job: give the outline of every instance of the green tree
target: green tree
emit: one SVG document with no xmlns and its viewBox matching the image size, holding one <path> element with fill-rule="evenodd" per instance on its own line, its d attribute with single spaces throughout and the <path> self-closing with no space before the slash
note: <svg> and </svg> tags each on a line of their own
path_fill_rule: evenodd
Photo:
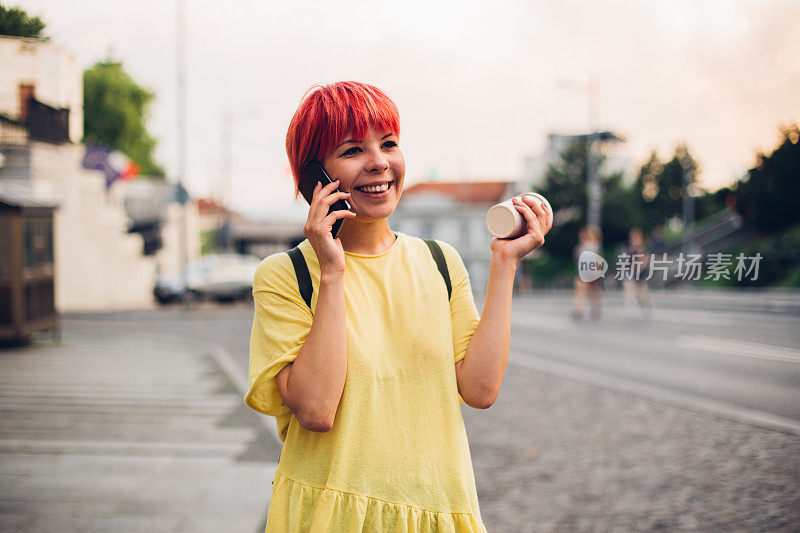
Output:
<svg viewBox="0 0 800 533">
<path fill-rule="evenodd" d="M 91 142 L 111 146 L 124 153 L 139 166 L 143 175 L 159 177 L 164 177 L 164 170 L 154 161 L 153 152 L 157 142 L 148 132 L 145 123 L 149 105 L 154 97 L 153 93 L 138 85 L 125 71 L 121 63 L 112 61 L 97 63 L 85 71 L 83 76 L 84 92 L 84 142 Z"/>
<path fill-rule="evenodd" d="M 0 5 L 0 34 L 21 37 L 28 37 L 45 39 L 48 38 L 41 34 L 47 25 L 37 16 L 30 16 L 23 10 L 17 7 L 9 8 Z"/>
<path fill-rule="evenodd" d="M 800 222 L 800 212 L 795 204 L 800 195 L 800 127 L 796 125 L 783 129 L 783 137 L 778 147 L 770 155 L 758 154 L 758 165 L 749 170 L 746 178 L 740 181 L 733 187 L 737 202 L 737 206 L 747 221 L 753 223 L 763 234 L 771 234 L 789 227 Z"/>
<path fill-rule="evenodd" d="M 569 220 L 553 227 L 547 237 L 547 254 L 563 259 L 571 258 L 580 227 L 586 224 L 587 190 L 587 157 L 586 142 L 578 140 L 571 143 L 564 151 L 558 160 L 549 165 L 545 173 L 543 185 L 536 190 L 547 198 L 557 212 L 571 213 Z M 631 191 L 624 186 L 622 173 L 604 173 L 602 167 L 604 157 L 600 154 L 595 154 L 599 165 L 603 199 L 601 214 L 604 246 L 608 248 L 626 238 L 629 227 L 641 223 L 642 217 Z"/>
<path fill-rule="evenodd" d="M 697 163 L 691 155 L 686 145 L 680 145 L 676 149 L 671 160 L 665 163 L 660 162 L 655 151 L 651 152 L 650 157 L 641 168 L 634 185 L 637 192 L 637 201 L 642 211 L 645 215 L 643 226 L 645 230 L 651 230 L 656 227 L 664 225 L 670 218 L 683 216 L 683 198 L 686 193 L 684 175 L 688 176 L 691 183 L 695 182 L 699 171 Z"/>
</svg>

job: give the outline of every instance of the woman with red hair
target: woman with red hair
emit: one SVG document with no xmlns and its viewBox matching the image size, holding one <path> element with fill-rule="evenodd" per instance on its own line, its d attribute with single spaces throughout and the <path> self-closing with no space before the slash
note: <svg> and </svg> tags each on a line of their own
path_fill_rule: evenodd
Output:
<svg viewBox="0 0 800 533">
<path fill-rule="evenodd" d="M 445 531 L 484 532 L 460 403 L 484 410 L 496 400 L 508 360 L 512 287 L 518 260 L 545 242 L 543 230 L 551 225 L 546 209 L 527 198 L 516 207 L 528 222 L 528 233 L 514 240 L 491 239 L 492 258 L 483 314 L 479 316 L 473 299 L 468 273 L 456 249 L 443 241 L 427 241 L 391 230 L 388 221 L 402 194 L 406 166 L 399 144 L 400 127 L 397 107 L 379 88 L 356 82 L 342 82 L 311 87 L 291 120 L 285 144 L 296 186 L 300 187 L 303 166 L 317 160 L 335 182 L 314 189 L 298 257 L 279 252 L 264 259 L 256 272 L 253 289 L 255 313 L 250 343 L 249 389 L 245 398 L 248 407 L 277 418 L 279 436 L 284 443 L 273 484 L 266 530 L 278 532 Z M 301 273 L 306 267 L 314 290 L 306 299 L 299 288 Z M 351 204 L 351 210 L 331 210 L 332 204 L 343 198 Z M 331 234 L 334 222 L 345 218 L 337 238 Z"/>
</svg>

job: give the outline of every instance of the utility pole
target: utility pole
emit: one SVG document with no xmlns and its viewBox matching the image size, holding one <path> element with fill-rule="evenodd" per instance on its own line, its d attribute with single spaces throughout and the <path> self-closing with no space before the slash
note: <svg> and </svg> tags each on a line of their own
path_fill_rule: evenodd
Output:
<svg viewBox="0 0 800 533">
<path fill-rule="evenodd" d="M 590 133 L 587 142 L 587 191 L 588 195 L 587 210 L 587 220 L 588 224 L 601 229 L 601 219 L 602 191 L 598 173 L 598 162 L 594 152 L 597 128 L 597 85 L 591 82 L 587 82 L 585 86 L 588 103 Z"/>
<path fill-rule="evenodd" d="M 221 142 L 221 147 L 223 152 L 222 163 L 222 175 L 223 183 L 221 188 L 222 192 L 222 200 L 221 205 L 224 210 L 224 216 L 222 232 L 224 249 L 227 253 L 231 248 L 231 219 L 230 215 L 231 203 L 232 173 L 232 154 L 233 148 L 232 129 L 233 115 L 230 110 L 225 110 L 223 114 L 221 132 L 222 137 Z"/>
<path fill-rule="evenodd" d="M 177 0 L 176 11 L 176 47 L 177 79 L 177 168 L 176 185 L 178 200 L 181 205 L 179 221 L 179 265 L 182 276 L 188 261 L 187 256 L 187 221 L 186 212 L 188 200 L 188 195 L 184 186 L 184 182 L 186 171 L 186 133 L 185 126 L 186 108 L 185 85 L 185 57 L 186 53 L 185 44 L 185 0 Z"/>
<path fill-rule="evenodd" d="M 220 130 L 221 134 L 221 143 L 222 159 L 221 178 L 222 182 L 220 188 L 222 198 L 221 202 L 224 214 L 221 243 L 228 252 L 233 251 L 232 231 L 233 189 L 234 140 L 233 135 L 236 124 L 241 124 L 241 119 L 254 119 L 260 116 L 259 108 L 251 108 L 234 113 L 230 108 L 223 110 Z"/>
<path fill-rule="evenodd" d="M 587 217 L 586 215 L 588 225 L 601 227 L 602 190 L 598 174 L 598 168 L 597 159 L 594 154 L 595 131 L 591 131 L 587 139 Z"/>
<path fill-rule="evenodd" d="M 598 107 L 597 100 L 597 84 L 593 82 L 581 82 L 569 79 L 562 79 L 558 82 L 560 87 L 579 91 L 586 94 L 588 103 L 589 133 L 586 138 L 587 178 L 587 211 L 586 216 L 587 224 L 601 228 L 602 191 L 598 173 L 598 162 L 594 152 L 594 147 L 597 136 Z"/>
<path fill-rule="evenodd" d="M 694 165 L 689 156 L 687 149 L 683 148 L 680 158 L 680 162 L 682 167 L 683 185 L 682 205 L 683 209 L 683 246 L 684 252 L 688 254 L 693 252 L 694 246 L 694 236 L 695 206 L 693 193 L 695 177 L 695 170 Z"/>
</svg>

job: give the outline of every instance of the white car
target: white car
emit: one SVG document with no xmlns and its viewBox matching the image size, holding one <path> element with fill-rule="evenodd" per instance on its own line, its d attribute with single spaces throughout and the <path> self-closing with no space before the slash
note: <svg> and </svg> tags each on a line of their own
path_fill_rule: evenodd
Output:
<svg viewBox="0 0 800 533">
<path fill-rule="evenodd" d="M 159 276 L 153 293 L 161 304 L 176 300 L 191 303 L 205 299 L 226 301 L 251 298 L 253 278 L 261 259 L 255 256 L 232 253 L 207 255 L 187 264 L 182 277 L 176 274 Z"/>
</svg>

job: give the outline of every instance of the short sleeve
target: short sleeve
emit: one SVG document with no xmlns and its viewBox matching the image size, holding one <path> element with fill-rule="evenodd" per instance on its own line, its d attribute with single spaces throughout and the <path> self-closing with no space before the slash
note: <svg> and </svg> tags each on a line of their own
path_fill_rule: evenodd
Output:
<svg viewBox="0 0 800 533">
<path fill-rule="evenodd" d="M 451 245 L 438 240 L 446 259 L 451 280 L 452 291 L 450 303 L 453 337 L 454 364 L 464 359 L 467 348 L 480 321 L 480 317 L 474 299 L 468 272 L 458 251 Z M 460 402 L 465 403 L 463 399 L 459 394 Z"/>
<path fill-rule="evenodd" d="M 472 291 L 468 272 L 457 250 L 452 245 L 439 241 L 445 255 L 451 280 L 452 291 L 450 303 L 453 331 L 454 363 L 461 361 L 465 357 L 467 348 L 480 320 L 480 316 L 476 307 Z"/>
<path fill-rule="evenodd" d="M 254 315 L 250 340 L 248 392 L 245 397 L 245 404 L 259 412 L 278 417 L 280 426 L 281 420 L 291 413 L 278 392 L 276 376 L 288 363 L 294 361 L 310 330 L 313 318 L 312 313 L 300 296 L 291 260 L 286 253 L 272 255 L 261 262 L 256 272 L 253 285 Z"/>
</svg>

